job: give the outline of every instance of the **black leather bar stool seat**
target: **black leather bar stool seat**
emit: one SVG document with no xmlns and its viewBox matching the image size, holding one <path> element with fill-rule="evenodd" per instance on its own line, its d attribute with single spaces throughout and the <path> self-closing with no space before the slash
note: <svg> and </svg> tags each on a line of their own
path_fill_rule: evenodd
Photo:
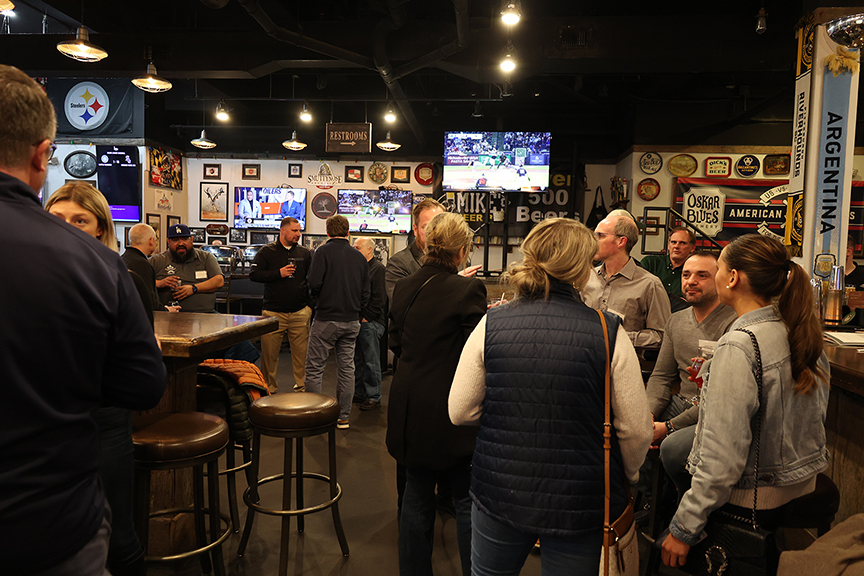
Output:
<svg viewBox="0 0 864 576">
<path fill-rule="evenodd" d="M 187 512 L 194 513 L 197 549 L 163 557 L 145 556 L 146 561 L 172 561 L 199 555 L 204 573 L 212 571 L 211 552 L 219 576 L 226 574 L 221 545 L 233 531 L 229 516 L 219 513 L 218 459 L 225 450 L 229 440 L 228 426 L 223 419 L 213 415 L 197 412 L 150 414 L 138 417 L 133 422 L 133 440 L 135 455 L 135 519 L 137 532 L 146 549 L 149 542 L 149 521 L 150 517 Z M 150 471 L 176 469 L 193 467 L 193 507 L 150 511 Z M 208 507 L 204 505 L 204 465 L 208 472 Z M 206 543 L 205 514 L 210 514 L 210 542 Z M 226 531 L 221 531 L 221 520 L 226 522 Z"/>
<path fill-rule="evenodd" d="M 290 517 L 296 515 L 299 533 L 304 531 L 304 515 L 330 509 L 342 553 L 347 558 L 349 551 L 338 509 L 338 502 L 343 493 L 337 481 L 335 432 L 339 413 L 339 406 L 335 398 L 326 395 L 302 392 L 265 396 L 254 401 L 250 408 L 249 415 L 253 430 L 252 476 L 256 479 L 244 493 L 244 501 L 249 509 L 237 556 L 242 556 L 249 538 L 255 512 L 282 517 L 282 528 L 279 575 L 287 575 Z M 303 471 L 303 438 L 328 433 L 329 476 Z M 284 449 L 283 473 L 259 480 L 261 436 L 285 438 Z M 330 499 L 320 504 L 304 507 L 303 486 L 305 478 L 327 482 L 330 488 Z M 258 489 L 259 485 L 278 480 L 282 480 L 282 509 L 266 508 L 260 504 Z M 296 477 L 296 507 L 291 508 L 291 481 Z M 296 440 L 296 471 L 292 473 L 292 459 L 293 445 Z"/>
</svg>

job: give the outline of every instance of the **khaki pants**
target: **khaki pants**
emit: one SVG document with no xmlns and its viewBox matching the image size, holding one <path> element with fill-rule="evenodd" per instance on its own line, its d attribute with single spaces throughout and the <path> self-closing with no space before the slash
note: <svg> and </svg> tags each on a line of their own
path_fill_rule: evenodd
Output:
<svg viewBox="0 0 864 576">
<path fill-rule="evenodd" d="M 305 375 L 305 363 L 309 337 L 310 321 L 312 310 L 308 306 L 291 314 L 265 310 L 261 313 L 266 317 L 275 317 L 279 319 L 278 330 L 261 336 L 262 355 L 261 360 L 262 371 L 267 384 L 271 391 L 275 391 L 278 386 L 277 374 L 280 351 L 284 333 L 288 332 L 293 369 L 294 385 L 295 390 L 303 390 Z"/>
</svg>

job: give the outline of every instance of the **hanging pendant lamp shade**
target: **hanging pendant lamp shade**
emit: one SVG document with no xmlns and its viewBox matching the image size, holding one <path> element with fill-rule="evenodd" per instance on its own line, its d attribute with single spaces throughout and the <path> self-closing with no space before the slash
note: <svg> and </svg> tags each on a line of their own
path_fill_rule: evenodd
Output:
<svg viewBox="0 0 864 576">
<path fill-rule="evenodd" d="M 144 76 L 138 77 L 132 80 L 133 84 L 140 89 L 153 93 L 164 92 L 170 90 L 172 86 L 171 82 L 162 78 L 157 75 L 155 66 L 152 61 L 148 65 L 147 72 Z"/>
<path fill-rule="evenodd" d="M 294 131 L 290 140 L 283 141 L 282 145 L 286 148 L 293 151 L 298 151 L 303 149 L 307 147 L 307 144 L 302 142 L 297 139 L 296 131 Z"/>
<path fill-rule="evenodd" d="M 388 130 L 386 139 L 375 144 L 380 149 L 389 152 L 395 151 L 401 147 L 401 144 L 395 142 L 391 140 L 390 132 Z"/>
<path fill-rule="evenodd" d="M 15 7 L 14 3 L 10 0 L 0 0 L 0 12 L 12 11 Z"/>
<path fill-rule="evenodd" d="M 195 139 L 191 140 L 191 144 L 199 148 L 206 149 L 211 149 L 217 146 L 217 144 L 211 140 L 208 139 L 206 135 L 206 130 L 202 130 L 200 137 Z"/>
<path fill-rule="evenodd" d="M 97 62 L 107 57 L 107 51 L 89 42 L 89 32 L 82 26 L 77 29 L 76 39 L 64 41 L 57 44 L 58 51 L 70 58 L 85 62 Z"/>
</svg>

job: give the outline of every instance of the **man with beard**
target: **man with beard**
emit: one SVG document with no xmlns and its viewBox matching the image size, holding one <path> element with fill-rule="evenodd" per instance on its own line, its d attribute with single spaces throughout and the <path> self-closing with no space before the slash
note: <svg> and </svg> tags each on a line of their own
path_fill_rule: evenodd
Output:
<svg viewBox="0 0 864 576">
<path fill-rule="evenodd" d="M 698 417 L 700 388 L 689 377 L 688 369 L 699 354 L 700 341 L 716 342 L 727 331 L 737 317 L 734 309 L 720 303 L 716 288 L 717 258 L 714 254 L 699 251 L 693 254 L 684 262 L 682 270 L 682 292 L 690 308 L 672 314 L 668 320 L 658 358 L 647 386 L 649 406 L 654 417 L 654 442 L 660 442 L 660 458 L 681 495 L 690 487 L 690 475 L 685 466 L 693 441 Z M 680 390 L 673 394 L 676 383 L 680 385 Z M 646 484 L 643 476 L 639 484 Z"/>
<path fill-rule="evenodd" d="M 672 313 L 685 309 L 688 305 L 683 297 L 681 280 L 683 264 L 695 249 L 695 237 L 692 231 L 684 227 L 675 227 L 670 232 L 666 254 L 645 256 L 640 262 L 640 266 L 660 278 L 669 297 Z"/>
<path fill-rule="evenodd" d="M 157 289 L 161 305 L 166 306 L 172 301 L 178 301 L 183 312 L 215 312 L 215 292 L 224 285 L 224 280 L 221 270 L 214 256 L 208 252 L 193 248 L 191 231 L 183 223 L 170 226 L 167 234 L 168 250 L 152 257 L 149 261 L 155 272 Z"/>
</svg>

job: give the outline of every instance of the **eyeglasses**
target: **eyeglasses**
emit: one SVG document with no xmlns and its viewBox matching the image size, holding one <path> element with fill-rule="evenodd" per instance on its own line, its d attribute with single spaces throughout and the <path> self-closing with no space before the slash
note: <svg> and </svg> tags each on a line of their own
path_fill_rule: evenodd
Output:
<svg viewBox="0 0 864 576">
<path fill-rule="evenodd" d="M 599 239 L 601 239 L 606 236 L 608 236 L 623 237 L 623 236 L 615 234 L 609 233 L 595 232 L 595 237 Z"/>
</svg>

